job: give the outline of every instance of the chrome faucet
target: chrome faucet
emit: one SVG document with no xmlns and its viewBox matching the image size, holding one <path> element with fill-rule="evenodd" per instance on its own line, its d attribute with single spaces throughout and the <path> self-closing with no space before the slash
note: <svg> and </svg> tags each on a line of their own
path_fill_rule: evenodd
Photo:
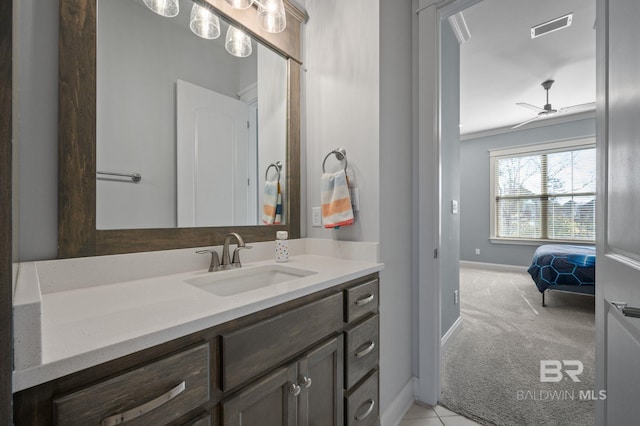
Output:
<svg viewBox="0 0 640 426">
<path fill-rule="evenodd" d="M 218 253 L 214 250 L 198 250 L 200 251 L 196 251 L 196 253 L 201 254 L 205 254 L 210 253 L 211 255 L 211 262 L 209 267 L 208 272 L 212 272 L 221 270 L 223 269 L 221 265 L 220 264 Z"/>
<path fill-rule="evenodd" d="M 241 249 L 250 249 L 252 246 L 246 246 L 243 239 L 239 234 L 235 233 L 230 233 L 225 237 L 223 249 L 221 268 L 224 269 L 237 268 L 242 266 L 240 260 L 239 253 Z M 237 246 L 234 250 L 233 254 L 233 258 L 231 259 L 229 251 L 230 251 L 229 246 L 232 238 L 236 238 Z"/>
</svg>

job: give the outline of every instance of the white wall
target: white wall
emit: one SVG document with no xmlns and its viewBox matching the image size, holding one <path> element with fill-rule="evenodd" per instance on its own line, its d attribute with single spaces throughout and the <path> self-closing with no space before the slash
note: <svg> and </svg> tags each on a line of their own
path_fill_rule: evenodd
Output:
<svg viewBox="0 0 640 426">
<path fill-rule="evenodd" d="M 353 225 L 336 230 L 312 227 L 309 220 L 306 233 L 310 237 L 329 238 L 354 241 L 380 241 L 379 141 L 380 93 L 379 9 L 378 2 L 363 0 L 306 0 L 306 7 L 310 17 L 305 29 L 306 104 L 306 147 L 307 211 L 311 212 L 311 207 L 320 206 L 319 182 L 323 159 L 332 150 L 339 146 L 346 148 L 349 165 L 348 174 L 352 184 L 360 188 L 360 210 Z M 333 155 L 327 162 L 327 170 L 339 170 L 340 164 Z"/>
<path fill-rule="evenodd" d="M 361 209 L 353 226 L 332 230 L 312 227 L 309 219 L 306 226 L 307 236 L 358 241 L 381 241 L 381 261 L 386 264 L 381 276 L 380 337 L 380 363 L 381 369 L 380 408 L 383 413 L 412 378 L 412 276 L 411 272 L 412 250 L 412 21 L 412 0 L 349 1 L 331 0 L 306 0 L 305 5 L 311 17 L 305 28 L 305 67 L 304 84 L 306 132 L 305 137 L 307 194 L 306 207 L 308 212 L 320 203 L 319 180 L 323 160 L 327 153 L 339 146 L 346 147 L 351 181 L 360 189 Z M 331 156 L 327 161 L 327 170 L 336 170 L 341 165 Z"/>
</svg>

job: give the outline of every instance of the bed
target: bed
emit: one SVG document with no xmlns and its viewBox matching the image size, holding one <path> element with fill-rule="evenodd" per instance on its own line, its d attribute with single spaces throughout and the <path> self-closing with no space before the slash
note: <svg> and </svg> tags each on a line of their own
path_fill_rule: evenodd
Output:
<svg viewBox="0 0 640 426">
<path fill-rule="evenodd" d="M 545 307 L 545 292 L 553 290 L 591 295 L 595 295 L 595 246 L 563 245 L 542 245 L 536 249 L 528 271 L 542 295 L 542 306 Z"/>
</svg>

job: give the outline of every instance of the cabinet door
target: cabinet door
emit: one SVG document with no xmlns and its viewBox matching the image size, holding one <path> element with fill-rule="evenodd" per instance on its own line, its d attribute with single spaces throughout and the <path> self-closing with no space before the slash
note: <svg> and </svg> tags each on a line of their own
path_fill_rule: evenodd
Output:
<svg viewBox="0 0 640 426">
<path fill-rule="evenodd" d="M 233 397 L 222 404 L 223 412 L 223 426 L 296 426 L 297 398 L 300 390 L 297 384 L 297 365 L 294 363 L 280 369 L 254 384 L 249 386 Z"/>
<path fill-rule="evenodd" d="M 341 335 L 330 340 L 304 357 L 299 363 L 298 383 L 302 389 L 299 400 L 298 421 L 298 426 L 343 426 L 343 337 Z"/>
</svg>

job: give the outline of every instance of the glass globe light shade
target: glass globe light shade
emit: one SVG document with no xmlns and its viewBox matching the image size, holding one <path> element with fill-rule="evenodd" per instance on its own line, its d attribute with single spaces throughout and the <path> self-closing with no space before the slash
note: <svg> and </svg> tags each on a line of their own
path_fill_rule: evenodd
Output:
<svg viewBox="0 0 640 426">
<path fill-rule="evenodd" d="M 191 11 L 190 20 L 190 28 L 194 34 L 205 39 L 217 39 L 220 35 L 220 22 L 218 17 L 207 8 L 194 3 Z"/>
<path fill-rule="evenodd" d="M 246 9 L 252 6 L 253 2 L 253 0 L 225 0 L 226 2 L 227 3 L 236 9 Z"/>
<path fill-rule="evenodd" d="M 179 11 L 179 0 L 144 0 L 144 4 L 150 9 L 156 13 L 162 16 L 167 17 L 174 17 L 178 15 Z"/>
<path fill-rule="evenodd" d="M 283 31 L 286 26 L 286 15 L 283 0 L 264 0 L 258 3 L 258 25 L 264 30 L 271 33 L 278 33 Z"/>
<path fill-rule="evenodd" d="M 225 47 L 228 52 L 233 55 L 237 57 L 246 57 L 251 55 L 252 51 L 251 38 L 242 31 L 238 29 L 233 26 L 229 25 L 226 35 Z"/>
</svg>

